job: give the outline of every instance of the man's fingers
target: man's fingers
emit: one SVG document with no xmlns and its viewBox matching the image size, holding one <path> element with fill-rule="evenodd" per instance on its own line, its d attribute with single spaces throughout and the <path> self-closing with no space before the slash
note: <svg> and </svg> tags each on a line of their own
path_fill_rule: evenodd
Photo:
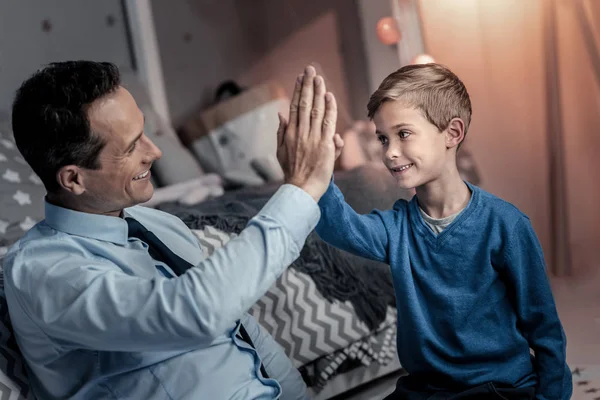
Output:
<svg viewBox="0 0 600 400">
<path fill-rule="evenodd" d="M 314 92 L 313 81 L 316 74 L 315 68 L 309 65 L 305 70 L 302 86 L 302 91 L 300 95 L 298 125 L 300 134 L 308 134 L 310 127 L 310 115 L 313 103 Z"/>
<path fill-rule="evenodd" d="M 335 98 L 332 93 L 328 92 L 325 96 L 325 114 L 323 120 L 323 134 L 322 138 L 325 140 L 333 140 L 335 133 L 337 118 L 337 104 Z"/>
<path fill-rule="evenodd" d="M 279 126 L 277 132 L 277 146 L 280 147 L 282 146 L 284 141 L 285 131 L 287 127 L 288 124 L 284 117 L 279 112 L 278 114 L 279 122 Z"/>
<path fill-rule="evenodd" d="M 326 91 L 324 79 L 320 76 L 316 76 L 314 79 L 314 95 L 312 108 L 311 113 L 311 136 L 314 135 L 320 139 L 322 132 L 322 128 L 323 120 L 325 109 L 325 95 Z"/>
<path fill-rule="evenodd" d="M 298 121 L 299 105 L 303 79 L 304 75 L 300 73 L 297 77 L 292 98 L 290 105 L 289 121 L 295 129 L 296 125 L 297 127 Z"/>
</svg>

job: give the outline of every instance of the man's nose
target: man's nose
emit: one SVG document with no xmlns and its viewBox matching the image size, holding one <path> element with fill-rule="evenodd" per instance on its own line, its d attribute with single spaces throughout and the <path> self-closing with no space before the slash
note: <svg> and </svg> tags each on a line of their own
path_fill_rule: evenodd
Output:
<svg viewBox="0 0 600 400">
<path fill-rule="evenodd" d="M 147 151 L 146 156 L 146 160 L 144 161 L 151 162 L 152 162 L 161 158 L 162 157 L 162 153 L 160 149 L 149 139 L 147 139 L 148 150 Z"/>
</svg>

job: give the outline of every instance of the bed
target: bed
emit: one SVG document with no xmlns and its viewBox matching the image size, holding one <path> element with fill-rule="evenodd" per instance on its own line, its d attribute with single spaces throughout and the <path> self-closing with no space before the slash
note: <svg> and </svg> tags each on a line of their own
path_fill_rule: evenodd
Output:
<svg viewBox="0 0 600 400">
<path fill-rule="evenodd" d="M 249 311 L 274 338 L 299 370 L 315 399 L 326 399 L 400 369 L 396 351 L 396 337 L 397 315 L 390 271 L 387 265 L 354 256 L 327 245 L 313 232 L 308 238 L 299 258 L 282 275 L 269 290 Z M 186 205 L 173 201 L 156 204 L 156 208 L 177 216 L 197 235 L 204 250 L 209 254 L 240 232 L 251 217 L 255 215 L 281 183 L 272 183 L 228 192 L 217 198 Z M 389 208 L 394 201 L 409 194 L 396 188 L 388 173 L 370 165 L 336 174 L 336 181 L 349 203 L 359 212 L 367 212 L 374 208 Z"/>
<path fill-rule="evenodd" d="M 301 373 L 314 399 L 327 399 L 400 369 L 396 353 L 396 330 L 397 316 L 390 272 L 387 265 L 359 258 L 330 247 L 313 232 L 309 237 L 299 259 L 288 268 L 271 288 L 249 311 L 280 345 Z M 225 190 L 219 177 L 204 173 L 173 135 L 159 139 L 163 153 L 161 163 L 153 166 L 153 173 L 162 180 L 153 202 L 145 204 L 180 217 L 193 231 L 207 253 L 224 244 L 242 230 L 247 222 L 279 187 L 280 181 L 234 190 Z M 0 262 L 8 247 L 35 223 L 43 218 L 43 199 L 45 191 L 39 179 L 29 168 L 16 149 L 7 118 L 0 113 Z M 375 167 L 366 166 L 336 174 L 336 181 L 350 204 L 359 212 L 367 212 L 374 208 L 389 208 L 394 201 L 409 194 L 396 188 L 389 174 Z M 28 384 L 27 372 L 12 333 L 7 306 L 2 291 L 2 276 L 0 272 L 0 397 L 14 399 L 34 399 Z M 154 140 L 163 134 L 156 127 L 148 127 L 147 134 Z M 134 92 L 140 106 L 144 110 L 144 96 Z M 146 119 L 152 123 L 152 109 L 145 107 Z"/>
</svg>

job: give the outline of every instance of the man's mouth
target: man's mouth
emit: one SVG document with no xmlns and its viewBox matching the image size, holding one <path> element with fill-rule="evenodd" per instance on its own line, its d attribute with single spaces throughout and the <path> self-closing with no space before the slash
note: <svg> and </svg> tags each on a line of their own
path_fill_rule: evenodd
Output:
<svg viewBox="0 0 600 400">
<path fill-rule="evenodd" d="M 415 164 L 410 163 L 412 164 L 408 164 L 390 168 L 391 171 L 395 173 L 399 173 L 403 172 L 407 170 Z"/>
<path fill-rule="evenodd" d="M 150 171 L 148 170 L 147 170 L 142 173 L 138 175 L 133 178 L 134 181 L 139 180 L 145 178 L 149 175 Z"/>
</svg>

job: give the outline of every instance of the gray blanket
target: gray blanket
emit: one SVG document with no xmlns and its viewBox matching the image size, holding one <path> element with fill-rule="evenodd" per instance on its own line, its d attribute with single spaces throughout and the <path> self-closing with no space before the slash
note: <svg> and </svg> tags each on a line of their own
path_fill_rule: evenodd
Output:
<svg viewBox="0 0 600 400">
<path fill-rule="evenodd" d="M 387 305 L 395 306 L 395 300 L 390 271 L 387 265 L 358 257 L 334 248 L 323 241 L 313 232 L 309 236 L 299 258 L 290 266 L 301 272 L 308 274 L 314 281 L 320 293 L 330 301 L 351 301 L 359 318 L 371 329 L 375 329 L 385 320 Z M 177 216 L 192 229 L 201 229 L 208 224 L 228 233 L 239 233 L 259 211 L 277 189 L 280 184 L 274 184 L 257 187 L 251 187 L 227 193 L 221 197 L 190 206 L 182 205 L 174 202 L 161 204 L 157 208 Z M 355 170 L 335 174 L 335 180 L 351 206 L 359 213 L 365 213 L 375 208 L 383 209 L 391 207 L 399 197 L 408 197 L 408 193 L 397 189 L 393 180 L 386 171 L 382 171 L 369 167 L 362 167 Z"/>
</svg>

